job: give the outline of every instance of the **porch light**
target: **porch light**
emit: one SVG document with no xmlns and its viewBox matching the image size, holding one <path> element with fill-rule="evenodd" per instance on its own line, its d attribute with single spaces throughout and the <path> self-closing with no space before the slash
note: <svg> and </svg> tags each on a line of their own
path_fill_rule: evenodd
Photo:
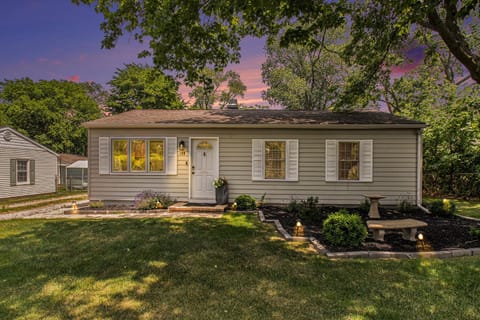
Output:
<svg viewBox="0 0 480 320">
<path fill-rule="evenodd" d="M 180 151 L 183 151 L 185 148 L 185 143 L 182 139 L 179 143 L 179 147 Z"/>
</svg>

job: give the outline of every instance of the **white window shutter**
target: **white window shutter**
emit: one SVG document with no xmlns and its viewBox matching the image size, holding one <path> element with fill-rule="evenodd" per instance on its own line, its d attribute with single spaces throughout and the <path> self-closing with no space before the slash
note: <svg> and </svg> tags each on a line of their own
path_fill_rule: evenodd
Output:
<svg viewBox="0 0 480 320">
<path fill-rule="evenodd" d="M 252 139 L 252 179 L 253 181 L 264 180 L 264 173 L 263 175 L 264 170 L 263 165 L 264 167 L 263 159 L 264 155 L 264 140 L 258 139 Z"/>
<path fill-rule="evenodd" d="M 108 137 L 99 137 L 99 174 L 109 174 L 110 172 L 111 157 L 110 156 L 110 138 Z"/>
<path fill-rule="evenodd" d="M 373 181 L 373 140 L 361 140 L 360 143 L 360 181 L 369 182 Z"/>
<path fill-rule="evenodd" d="M 325 149 L 325 155 L 326 153 L 325 162 L 325 181 L 336 181 L 338 180 L 337 169 L 337 140 L 326 140 Z"/>
<path fill-rule="evenodd" d="M 299 147 L 298 140 L 287 140 L 286 147 L 286 180 L 289 181 L 298 181 L 298 176 L 299 162 L 298 158 L 299 152 Z"/>
<path fill-rule="evenodd" d="M 176 175 L 177 173 L 177 138 L 175 137 L 167 137 L 166 140 L 166 174 L 171 175 Z"/>
</svg>

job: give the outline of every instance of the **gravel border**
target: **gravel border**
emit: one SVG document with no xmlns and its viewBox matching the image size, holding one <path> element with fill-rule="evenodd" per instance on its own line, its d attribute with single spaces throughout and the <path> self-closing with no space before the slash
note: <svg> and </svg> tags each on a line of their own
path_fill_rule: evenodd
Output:
<svg viewBox="0 0 480 320">
<path fill-rule="evenodd" d="M 422 252 L 404 252 L 382 251 L 361 251 L 339 252 L 329 252 L 315 237 L 294 237 L 289 234 L 277 219 L 266 219 L 262 211 L 258 209 L 257 213 L 261 222 L 274 224 L 278 232 L 288 241 L 298 241 L 305 242 L 310 241 L 317 253 L 325 256 L 330 259 L 364 258 L 375 259 L 389 259 L 393 258 L 398 259 L 436 258 L 442 259 L 447 258 L 452 258 L 466 256 L 480 256 L 480 248 L 458 249 Z M 478 220 L 479 219 L 471 218 L 470 219 Z"/>
</svg>

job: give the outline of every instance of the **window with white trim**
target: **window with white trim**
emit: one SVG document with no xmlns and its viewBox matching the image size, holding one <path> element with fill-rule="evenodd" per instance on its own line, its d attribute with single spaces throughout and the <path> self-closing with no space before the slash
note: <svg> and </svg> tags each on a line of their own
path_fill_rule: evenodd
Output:
<svg viewBox="0 0 480 320">
<path fill-rule="evenodd" d="M 252 180 L 257 181 L 265 181 L 272 180 L 276 181 L 280 180 L 289 181 L 298 181 L 298 140 L 282 139 L 252 139 Z"/>
<path fill-rule="evenodd" d="M 177 175 L 177 137 L 98 137 L 98 172 L 100 175 L 121 174 L 133 174 L 172 175 Z"/>
<path fill-rule="evenodd" d="M 30 183 L 29 179 L 30 175 L 29 168 L 29 160 L 16 160 L 16 184 L 28 184 Z"/>
<path fill-rule="evenodd" d="M 351 181 L 366 182 L 373 182 L 373 140 L 326 140 L 325 146 L 326 150 L 325 173 L 325 180 L 333 182 Z"/>
</svg>

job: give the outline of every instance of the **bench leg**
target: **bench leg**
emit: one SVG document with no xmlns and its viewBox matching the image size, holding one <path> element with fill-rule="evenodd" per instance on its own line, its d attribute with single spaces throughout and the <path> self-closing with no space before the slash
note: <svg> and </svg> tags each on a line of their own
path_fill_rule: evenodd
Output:
<svg viewBox="0 0 480 320">
<path fill-rule="evenodd" d="M 404 228 L 403 230 L 402 228 L 403 234 L 403 239 L 411 241 L 416 241 L 416 238 L 417 228 Z"/>
<path fill-rule="evenodd" d="M 384 241 L 385 230 L 379 229 L 373 229 L 373 235 L 375 240 L 378 241 Z"/>
</svg>

